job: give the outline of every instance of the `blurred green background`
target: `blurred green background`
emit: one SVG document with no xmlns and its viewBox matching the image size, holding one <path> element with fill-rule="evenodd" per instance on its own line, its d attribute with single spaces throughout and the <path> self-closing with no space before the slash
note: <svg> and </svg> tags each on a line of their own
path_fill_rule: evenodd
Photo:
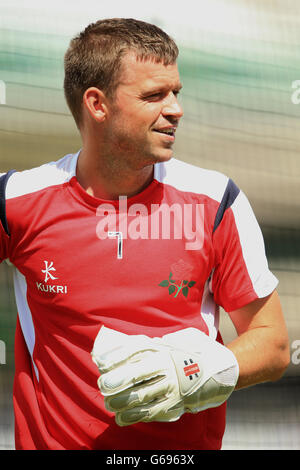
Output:
<svg viewBox="0 0 300 470">
<path fill-rule="evenodd" d="M 263 231 L 270 267 L 279 279 L 279 291 L 289 331 L 291 352 L 297 359 L 297 343 L 300 339 L 300 298 L 299 294 L 300 268 L 300 128 L 300 106 L 293 83 L 300 78 L 300 6 L 298 0 L 257 1 L 235 0 L 192 0 L 185 2 L 173 1 L 171 5 L 163 5 L 156 0 L 147 5 L 132 1 L 123 2 L 115 0 L 108 5 L 92 0 L 73 2 L 67 0 L 63 3 L 38 1 L 0 0 L 0 173 L 12 168 L 23 169 L 58 159 L 67 153 L 77 152 L 81 145 L 79 135 L 65 102 L 63 92 L 63 56 L 71 37 L 84 28 L 87 24 L 100 18 L 118 16 L 135 17 L 158 24 L 173 36 L 180 47 L 179 67 L 183 86 L 180 98 L 185 114 L 177 134 L 175 157 L 199 166 L 217 170 L 229 175 L 248 196 Z M 0 449 L 13 447 L 12 398 L 14 328 L 16 317 L 11 268 L 4 263 L 0 267 L 0 339 L 6 343 L 6 363 L 0 366 Z M 294 420 L 292 426 L 284 421 L 284 407 L 277 421 L 300 435 L 299 401 L 292 395 L 289 411 Z M 299 387 L 300 365 L 296 361 L 292 361 L 282 382 Z M 221 330 L 225 340 L 230 339 L 235 333 L 224 311 L 221 320 Z M 300 437 L 296 438 L 292 445 L 300 449 Z M 262 445 L 268 446 L 266 434 Z M 284 441 L 280 447 L 289 445 Z"/>
</svg>

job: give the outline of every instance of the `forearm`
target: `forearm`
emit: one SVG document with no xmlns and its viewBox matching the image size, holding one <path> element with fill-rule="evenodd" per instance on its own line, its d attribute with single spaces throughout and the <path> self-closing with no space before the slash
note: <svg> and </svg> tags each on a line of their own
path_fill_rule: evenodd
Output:
<svg viewBox="0 0 300 470">
<path fill-rule="evenodd" d="M 279 335 L 274 332 L 272 327 L 265 327 L 251 329 L 243 333 L 227 345 L 227 346 L 235 355 L 239 364 L 239 378 L 235 389 L 239 389 L 263 382 L 278 380 L 282 375 L 288 366 L 290 360 L 287 334 L 283 331 Z"/>
</svg>

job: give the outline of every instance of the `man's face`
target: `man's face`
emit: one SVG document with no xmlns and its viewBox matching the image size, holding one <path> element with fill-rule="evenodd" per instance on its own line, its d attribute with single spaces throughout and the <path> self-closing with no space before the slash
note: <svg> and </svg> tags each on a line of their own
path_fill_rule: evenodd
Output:
<svg viewBox="0 0 300 470">
<path fill-rule="evenodd" d="M 106 131 L 105 135 L 106 143 L 111 155 L 123 160 L 126 159 L 126 164 L 135 169 L 140 169 L 147 165 L 168 160 L 172 157 L 173 152 L 172 147 L 174 143 L 176 129 L 183 114 L 181 107 L 176 99 L 181 87 L 178 69 L 176 64 L 166 66 L 162 63 L 157 63 L 151 60 L 142 61 L 136 59 L 135 53 L 128 53 L 123 59 L 123 63 L 120 81 L 109 107 L 109 111 L 106 122 Z"/>
</svg>

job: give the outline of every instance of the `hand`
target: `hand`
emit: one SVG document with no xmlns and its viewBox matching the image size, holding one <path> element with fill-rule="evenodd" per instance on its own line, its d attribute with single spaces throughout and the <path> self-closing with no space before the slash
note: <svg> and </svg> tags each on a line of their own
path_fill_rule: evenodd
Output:
<svg viewBox="0 0 300 470">
<path fill-rule="evenodd" d="M 202 332 L 193 328 L 183 329 L 160 338 L 150 338 L 144 335 L 126 335 L 117 331 L 102 327 L 95 341 L 92 353 L 92 358 L 97 365 L 101 374 L 98 383 L 101 393 L 105 396 L 105 407 L 116 414 L 116 421 L 121 427 L 139 422 L 161 421 L 169 422 L 178 420 L 186 412 L 195 413 L 209 408 L 221 405 L 232 393 L 238 378 L 238 365 L 235 357 L 231 351 Z"/>
</svg>

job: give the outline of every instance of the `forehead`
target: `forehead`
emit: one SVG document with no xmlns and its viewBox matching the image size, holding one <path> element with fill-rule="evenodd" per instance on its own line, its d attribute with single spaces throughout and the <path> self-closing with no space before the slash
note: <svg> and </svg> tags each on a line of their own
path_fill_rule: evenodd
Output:
<svg viewBox="0 0 300 470">
<path fill-rule="evenodd" d="M 146 88 L 155 86 L 170 87 L 172 88 L 181 87 L 179 73 L 177 64 L 164 65 L 163 62 L 157 62 L 153 59 L 147 59 L 143 60 L 137 58 L 134 52 L 129 52 L 123 57 L 120 77 L 119 82 L 119 86 L 123 86 L 141 88 Z"/>
</svg>

